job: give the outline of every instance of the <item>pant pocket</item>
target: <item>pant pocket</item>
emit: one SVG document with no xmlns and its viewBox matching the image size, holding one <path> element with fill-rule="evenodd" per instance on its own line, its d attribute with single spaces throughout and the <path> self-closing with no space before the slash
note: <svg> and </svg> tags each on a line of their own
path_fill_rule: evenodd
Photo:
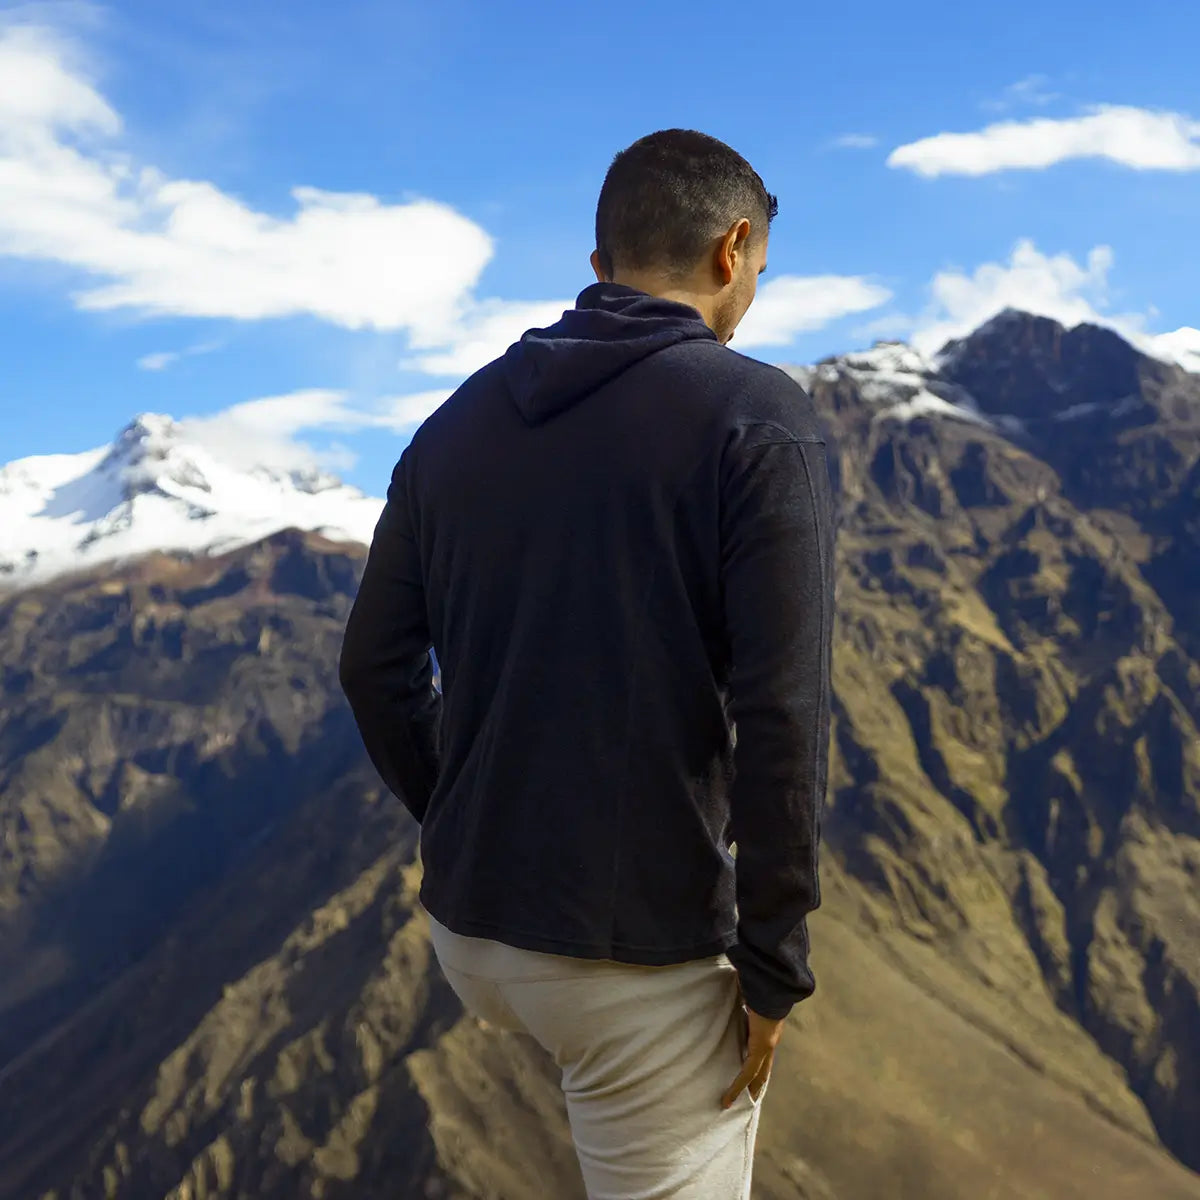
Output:
<svg viewBox="0 0 1200 1200">
<path fill-rule="evenodd" d="M 744 1090 L 744 1094 L 749 1097 L 750 1103 L 753 1108 L 760 1108 L 769 1084 L 770 1075 L 763 1084 L 756 1098 L 748 1085 Z"/>
<path fill-rule="evenodd" d="M 744 1064 L 749 1042 L 749 1017 L 744 1004 L 738 999 L 738 1022 L 740 1055 Z M 742 1092 L 748 1098 L 752 1108 L 758 1108 L 761 1104 L 770 1081 L 770 1072 L 764 1083 L 756 1098 L 748 1085 Z"/>
</svg>

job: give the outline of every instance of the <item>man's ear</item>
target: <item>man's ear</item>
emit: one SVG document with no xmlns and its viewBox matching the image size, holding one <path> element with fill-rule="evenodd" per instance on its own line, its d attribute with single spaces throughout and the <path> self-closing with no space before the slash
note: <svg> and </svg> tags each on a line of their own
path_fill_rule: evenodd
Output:
<svg viewBox="0 0 1200 1200">
<path fill-rule="evenodd" d="M 598 249 L 592 252 L 589 260 L 596 276 L 597 282 L 608 282 L 601 268 Z"/>
<path fill-rule="evenodd" d="M 744 253 L 746 235 L 742 228 L 743 224 L 748 227 L 748 223 L 743 219 L 733 224 L 726 233 L 717 240 L 714 256 L 713 264 L 717 279 L 721 286 L 726 286 L 731 282 L 736 272 L 736 263 L 739 254 Z"/>
<path fill-rule="evenodd" d="M 725 236 L 725 246 L 730 266 L 730 279 L 736 271 L 737 258 L 744 257 L 750 245 L 750 222 L 744 216 L 738 221 L 734 222 Z"/>
</svg>

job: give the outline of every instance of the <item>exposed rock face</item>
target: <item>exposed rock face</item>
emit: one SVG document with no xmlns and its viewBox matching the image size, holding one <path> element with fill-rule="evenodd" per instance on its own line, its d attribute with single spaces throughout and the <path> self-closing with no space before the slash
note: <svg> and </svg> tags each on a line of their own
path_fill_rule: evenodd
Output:
<svg viewBox="0 0 1200 1200">
<path fill-rule="evenodd" d="M 755 1194 L 766 1199 L 1198 1197 L 1200 1114 L 1200 380 L 1142 357 L 1110 334 L 1007 314 L 929 364 L 904 347 L 884 347 L 801 371 L 838 449 L 840 532 L 834 750 L 822 865 L 825 903 L 812 925 L 818 995 L 798 1009 L 781 1046 L 759 1137 Z M 583 1197 L 554 1064 L 528 1039 L 481 1029 L 461 1008 L 434 961 L 417 903 L 416 827 L 370 772 L 332 675 L 363 551 L 291 532 L 213 560 L 148 559 L 135 567 L 18 593 L 0 603 L 0 1197 L 503 1197 Z"/>
<path fill-rule="evenodd" d="M 1051 319 L 1008 309 L 964 339 L 947 344 L 940 357 L 940 375 L 966 389 L 985 413 L 1037 419 L 1061 418 L 1085 408 L 1092 413 L 1140 402 L 1144 373 L 1163 376 L 1173 374 L 1177 368 L 1142 356 L 1113 330 L 1085 324 L 1067 330 Z"/>
<path fill-rule="evenodd" d="M 0 660 L 4 662 L 0 768 L 0 1055 L 15 1050 L 110 974 L 140 957 L 167 929 L 190 897 L 221 878 L 251 844 L 302 800 L 332 786 L 351 769 L 362 773 L 357 736 L 335 686 L 339 628 L 354 592 L 361 549 L 320 550 L 321 540 L 286 532 L 234 556 L 184 564 L 165 557 L 146 559 L 131 571 L 24 591 L 0 603 Z"/>
</svg>

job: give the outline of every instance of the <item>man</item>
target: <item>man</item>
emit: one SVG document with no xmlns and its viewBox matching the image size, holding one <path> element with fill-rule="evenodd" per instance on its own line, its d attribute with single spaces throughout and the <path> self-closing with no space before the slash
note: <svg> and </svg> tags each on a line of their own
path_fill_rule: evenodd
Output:
<svg viewBox="0 0 1200 1200">
<path fill-rule="evenodd" d="M 720 140 L 678 128 L 643 137 L 614 158 L 599 195 L 592 283 L 555 325 L 531 331 L 471 377 L 420 427 L 397 463 L 345 636 L 340 675 L 372 761 L 421 825 L 422 901 L 441 968 L 466 1006 L 490 1024 L 536 1037 L 560 1066 L 571 1127 L 589 1197 L 725 1200 L 748 1196 L 757 1120 L 785 1017 L 813 991 L 805 917 L 819 904 L 817 854 L 827 763 L 833 554 L 830 485 L 823 435 L 807 394 L 782 371 L 725 348 L 756 294 L 777 202 L 748 163 Z M 441 694 L 432 685 L 431 645 L 441 672 Z"/>
</svg>

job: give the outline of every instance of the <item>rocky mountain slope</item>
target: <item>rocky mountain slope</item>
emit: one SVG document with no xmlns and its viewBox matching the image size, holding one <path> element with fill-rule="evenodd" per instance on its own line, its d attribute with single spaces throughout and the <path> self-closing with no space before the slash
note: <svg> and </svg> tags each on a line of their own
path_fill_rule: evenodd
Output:
<svg viewBox="0 0 1200 1200">
<path fill-rule="evenodd" d="M 872 382 L 850 363 L 824 364 L 806 376 L 842 447 L 843 564 L 837 734 L 843 782 L 834 791 L 829 834 L 913 920 L 968 943 L 980 896 L 926 887 L 933 848 L 957 827 L 986 859 L 1013 921 L 1057 1003 L 1125 1070 L 1167 1144 L 1194 1166 L 1200 1166 L 1200 937 L 1200 736 L 1200 697 L 1194 581 L 1200 560 L 1195 504 L 1200 465 L 1200 379 L 1136 352 L 1109 331 L 1083 326 L 1068 332 L 1048 320 L 1008 312 L 944 354 L 937 373 L 887 387 L 920 387 L 971 409 L 967 419 L 935 414 L 905 419 L 871 399 Z M 921 807 L 934 818 L 929 827 L 896 828 L 898 796 L 912 789 L 902 825 Z"/>
<path fill-rule="evenodd" d="M 186 563 L 167 555 L 151 555 L 119 574 L 77 575 L 0 600 L 0 797 L 0 1062 L 11 1055 L 157 942 L 192 896 L 219 881 L 297 805 L 352 776 L 357 790 L 373 786 L 336 684 L 336 655 L 362 552 L 292 530 L 229 556 Z"/>
<path fill-rule="evenodd" d="M 840 522 L 834 751 L 823 860 L 824 905 L 811 925 L 819 993 L 796 1011 L 781 1047 L 759 1137 L 755 1195 L 766 1199 L 1200 1197 L 1200 985 L 1200 612 L 1200 379 L 1140 355 L 1109 332 L 1006 313 L 930 363 L 897 344 L 799 369 L 837 444 Z M 415 826 L 368 770 L 332 677 L 336 643 L 362 562 L 362 549 L 292 532 L 209 559 L 160 556 L 20 590 L 0 604 L 0 1197 L 14 1197 L 582 1197 L 554 1066 L 528 1039 L 481 1029 L 460 1008 L 433 960 L 419 906 Z"/>
</svg>

